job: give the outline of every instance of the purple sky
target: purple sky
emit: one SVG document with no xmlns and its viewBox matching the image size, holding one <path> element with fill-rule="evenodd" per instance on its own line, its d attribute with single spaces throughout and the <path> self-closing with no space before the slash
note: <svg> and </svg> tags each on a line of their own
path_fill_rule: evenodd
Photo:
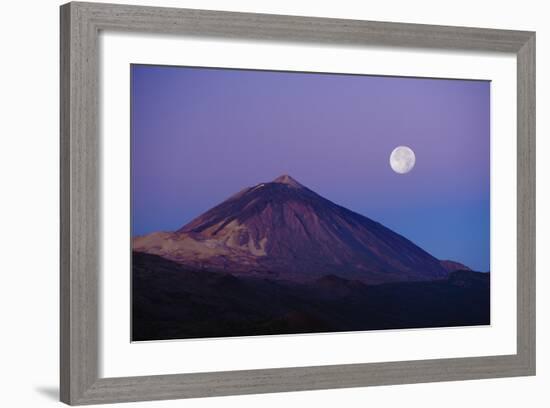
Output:
<svg viewBox="0 0 550 408">
<path fill-rule="evenodd" d="M 490 205 L 490 81 L 472 81 L 238 70 L 132 65 L 132 222 L 133 236 L 160 230 L 175 230 L 244 187 L 271 180 L 285 172 L 328 199 L 380 222 L 411 240 L 438 258 L 456 260 L 482 272 L 489 269 Z M 416 154 L 416 166 L 409 174 L 394 174 L 389 165 L 389 154 L 398 145 L 410 146 Z"/>
</svg>

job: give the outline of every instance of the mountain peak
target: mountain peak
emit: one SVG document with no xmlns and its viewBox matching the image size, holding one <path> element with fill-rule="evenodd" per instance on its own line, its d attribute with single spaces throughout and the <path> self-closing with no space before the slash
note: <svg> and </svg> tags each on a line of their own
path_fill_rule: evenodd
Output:
<svg viewBox="0 0 550 408">
<path fill-rule="evenodd" d="M 296 188 L 303 188 L 304 186 L 298 182 L 288 174 L 284 174 L 271 181 L 274 183 L 286 184 L 287 185 Z"/>
<path fill-rule="evenodd" d="M 413 280 L 434 280 L 447 276 L 448 272 L 438 260 L 405 238 L 380 224 L 368 218 L 329 201 L 298 182 L 286 173 L 271 182 L 262 183 L 242 191 L 210 209 L 173 233 L 151 234 L 133 240 L 133 250 L 158 255 L 196 270 L 221 271 L 225 273 L 271 277 L 275 279 L 305 281 L 316 279 L 326 275 L 332 275 L 348 280 L 357 280 L 371 284 Z M 325 283 L 328 287 L 340 285 L 334 277 L 329 277 Z"/>
</svg>

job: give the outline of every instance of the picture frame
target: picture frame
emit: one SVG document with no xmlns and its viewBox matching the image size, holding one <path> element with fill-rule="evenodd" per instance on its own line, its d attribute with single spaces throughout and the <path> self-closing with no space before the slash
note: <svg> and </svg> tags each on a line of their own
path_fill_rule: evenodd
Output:
<svg viewBox="0 0 550 408">
<path fill-rule="evenodd" d="M 60 359 L 60 401 L 74 405 L 325 389 L 535 375 L 535 124 L 535 32 L 305 17 L 73 2 L 60 7 L 61 26 L 60 115 L 61 182 Z M 361 46 L 374 45 L 382 46 L 515 53 L 517 61 L 517 354 L 509 355 L 299 367 L 132 377 L 100 378 L 98 333 L 100 329 L 98 305 L 100 296 L 99 273 L 99 208 L 101 151 L 99 144 L 99 33 L 103 30 L 274 41 L 282 41 Z"/>
</svg>

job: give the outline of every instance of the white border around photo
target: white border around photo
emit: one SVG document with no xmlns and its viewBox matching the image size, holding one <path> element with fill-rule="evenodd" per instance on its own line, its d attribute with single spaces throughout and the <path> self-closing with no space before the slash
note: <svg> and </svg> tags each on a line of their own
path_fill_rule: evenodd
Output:
<svg viewBox="0 0 550 408">
<path fill-rule="evenodd" d="M 513 55 L 464 52 L 432 51 L 374 47 L 338 47 L 279 43 L 137 35 L 129 33 L 101 33 L 100 85 L 102 173 L 101 186 L 101 223 L 100 332 L 101 376 L 109 377 L 324 365 L 512 354 L 516 353 L 516 152 L 516 59 Z M 491 326 L 300 335 L 290 335 L 130 343 L 130 63 L 286 70 L 491 80 L 491 141 L 498 137 L 498 143 L 491 143 Z"/>
</svg>

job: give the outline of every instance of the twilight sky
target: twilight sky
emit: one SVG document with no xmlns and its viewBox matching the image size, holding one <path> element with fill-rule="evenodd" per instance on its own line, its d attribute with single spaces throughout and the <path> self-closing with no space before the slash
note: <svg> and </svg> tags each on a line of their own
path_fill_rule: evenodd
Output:
<svg viewBox="0 0 550 408">
<path fill-rule="evenodd" d="M 481 271 L 489 271 L 490 225 L 490 82 L 389 77 L 132 65 L 132 228 L 134 236 L 161 230 L 175 230 L 243 188 L 271 180 L 285 173 L 330 200 L 375 220 L 403 235 L 438 258 L 455 260 Z M 389 155 L 397 145 L 407 145 L 415 151 L 416 165 L 409 174 L 394 173 L 389 164 Z"/>
</svg>

